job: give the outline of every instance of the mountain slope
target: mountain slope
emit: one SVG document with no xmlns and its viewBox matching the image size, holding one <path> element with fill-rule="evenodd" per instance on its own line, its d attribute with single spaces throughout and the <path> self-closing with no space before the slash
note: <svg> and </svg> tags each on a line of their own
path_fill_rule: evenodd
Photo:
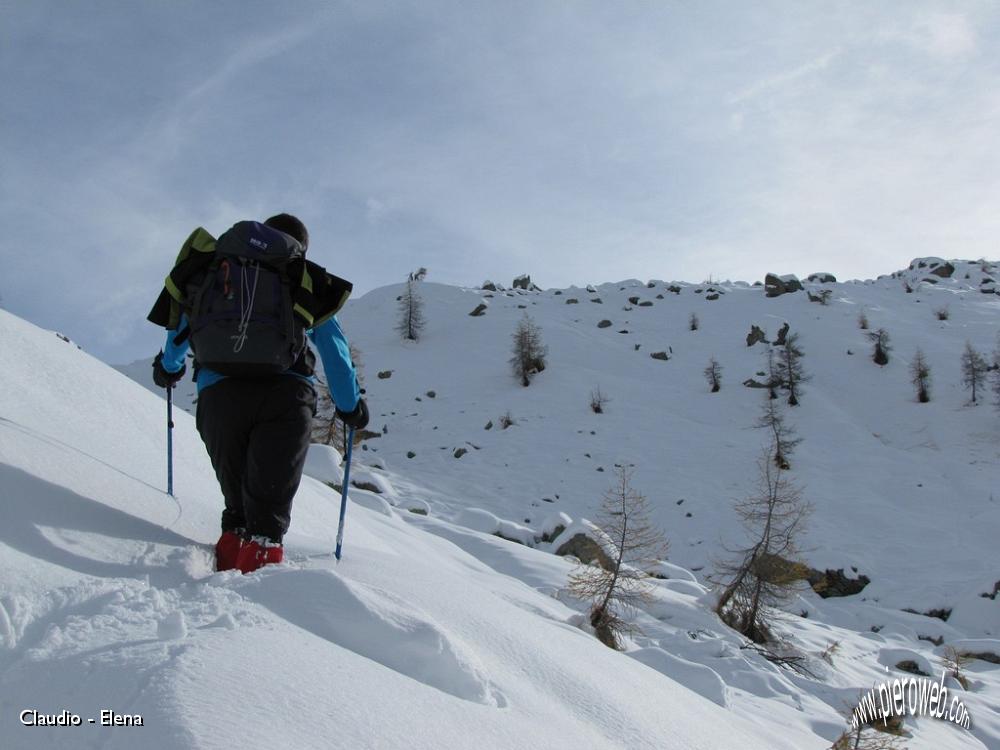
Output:
<svg viewBox="0 0 1000 750">
<path fill-rule="evenodd" d="M 211 573 L 211 553 L 221 501 L 190 416 L 176 414 L 176 500 L 162 493 L 165 440 L 163 401 L 58 338 L 0 311 L 0 348 L 15 355 L 0 372 L 0 483 L 5 521 L 0 527 L 0 735 L 6 748 L 84 747 L 229 748 L 237 741 L 284 747 L 521 747 L 528 741 L 551 747 L 806 747 L 811 741 L 807 726 L 779 727 L 728 714 L 715 703 L 635 659 L 610 651 L 579 629 L 577 611 L 515 578 L 501 574 L 437 534 L 426 534 L 371 497 L 359 495 L 349 514 L 345 558 L 338 567 L 330 557 L 339 497 L 316 480 L 305 478 L 287 541 L 291 562 L 249 575 Z M 80 727 L 22 726 L 23 710 L 80 715 Z M 565 576 L 566 561 L 526 548 L 526 566 L 542 575 L 553 562 Z M 101 727 L 101 709 L 143 718 L 143 727 Z"/>
</svg>

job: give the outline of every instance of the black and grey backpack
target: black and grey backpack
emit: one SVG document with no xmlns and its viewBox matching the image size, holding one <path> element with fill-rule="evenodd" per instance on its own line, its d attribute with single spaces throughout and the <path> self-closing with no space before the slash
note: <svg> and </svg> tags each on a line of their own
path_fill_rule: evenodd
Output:
<svg viewBox="0 0 1000 750">
<path fill-rule="evenodd" d="M 187 315 L 190 330 L 177 332 L 180 338 L 189 334 L 197 365 L 226 375 L 249 377 L 270 375 L 292 370 L 311 375 L 311 365 L 303 356 L 308 353 L 305 331 L 331 317 L 345 302 L 351 291 L 351 284 L 327 273 L 322 267 L 305 260 L 303 246 L 291 236 L 261 223 L 243 220 L 214 240 L 205 230 L 198 228 L 188 239 L 149 319 L 163 326 L 176 329 L 181 311 Z"/>
</svg>

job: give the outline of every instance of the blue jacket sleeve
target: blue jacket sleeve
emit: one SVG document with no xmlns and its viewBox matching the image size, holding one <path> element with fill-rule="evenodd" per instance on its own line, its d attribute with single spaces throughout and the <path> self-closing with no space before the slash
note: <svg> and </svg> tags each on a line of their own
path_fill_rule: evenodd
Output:
<svg viewBox="0 0 1000 750">
<path fill-rule="evenodd" d="M 349 345 L 336 318 L 332 317 L 308 333 L 309 337 L 319 353 L 333 400 L 339 409 L 344 412 L 352 412 L 357 406 L 360 395 L 355 369 L 351 359 Z"/>
<path fill-rule="evenodd" d="M 176 373 L 183 367 L 185 357 L 190 345 L 190 341 L 189 337 L 185 337 L 184 341 L 179 344 L 174 341 L 178 333 L 184 331 L 188 326 L 188 322 L 186 316 L 182 314 L 176 330 L 172 330 L 168 329 L 166 340 L 163 350 L 162 364 L 165 371 L 169 373 Z"/>
</svg>

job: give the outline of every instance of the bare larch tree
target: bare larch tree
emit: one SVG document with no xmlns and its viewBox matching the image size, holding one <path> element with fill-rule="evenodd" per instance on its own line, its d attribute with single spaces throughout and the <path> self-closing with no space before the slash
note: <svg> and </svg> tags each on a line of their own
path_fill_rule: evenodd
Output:
<svg viewBox="0 0 1000 750">
<path fill-rule="evenodd" d="M 977 393 L 985 384 L 989 368 L 986 357 L 972 346 L 971 342 L 967 341 L 965 349 L 961 357 L 962 379 L 963 386 L 971 392 L 971 403 L 977 403 Z"/>
<path fill-rule="evenodd" d="M 581 564 L 570 575 L 568 589 L 575 597 L 591 602 L 590 621 L 599 639 L 610 647 L 619 649 L 621 635 L 638 630 L 630 620 L 639 605 L 648 600 L 653 586 L 647 569 L 666 555 L 668 546 L 661 531 L 650 522 L 646 497 L 631 487 L 632 468 L 620 464 L 616 469 L 615 483 L 604 495 L 595 523 L 606 539 L 605 551 L 610 562 L 605 568 L 597 564 Z"/>
<path fill-rule="evenodd" d="M 805 566 L 798 561 L 798 541 L 812 507 L 802 499 L 800 489 L 784 478 L 782 471 L 770 458 L 773 447 L 763 452 L 758 461 L 758 485 L 754 493 L 736 503 L 734 507 L 750 539 L 750 546 L 728 551 L 734 555 L 732 561 L 717 563 L 715 578 L 724 585 L 715 610 L 725 622 L 756 643 L 767 643 L 775 615 L 772 608 L 786 601 L 798 587 Z"/>
<path fill-rule="evenodd" d="M 404 340 L 418 341 L 425 325 L 425 321 L 423 309 L 423 301 L 415 287 L 420 281 L 411 273 L 407 281 L 405 290 L 399 299 L 399 317 L 396 330 Z"/>
<path fill-rule="evenodd" d="M 526 312 L 518 325 L 512 337 L 512 356 L 509 361 L 515 376 L 519 378 L 523 386 L 529 386 L 533 375 L 545 369 L 547 350 L 541 339 L 541 330 Z"/>
</svg>

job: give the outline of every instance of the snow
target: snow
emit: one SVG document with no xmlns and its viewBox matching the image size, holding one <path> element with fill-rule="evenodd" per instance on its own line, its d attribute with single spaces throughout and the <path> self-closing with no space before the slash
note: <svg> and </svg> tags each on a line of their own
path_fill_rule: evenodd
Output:
<svg viewBox="0 0 1000 750">
<path fill-rule="evenodd" d="M 190 416 L 175 414 L 176 499 L 162 492 L 165 434 L 162 401 L 112 369 L 0 310 L 0 348 L 20 352 L 0 373 L 0 479 L 5 521 L 0 530 L 0 563 L 4 571 L 0 593 L 0 734 L 5 748 L 107 747 L 230 748 L 234 737 L 251 738 L 255 747 L 522 747 L 527 740 L 544 746 L 713 748 L 721 743 L 753 748 L 796 747 L 808 736 L 800 730 L 785 740 L 721 709 L 679 683 L 603 646 L 573 625 L 576 610 L 510 576 L 498 573 L 445 539 L 409 524 L 394 512 L 377 514 L 351 503 L 343 562 L 337 565 L 331 555 L 339 502 L 335 491 L 310 478 L 302 483 L 287 544 L 289 562 L 246 575 L 211 572 L 211 550 L 222 502 Z M 18 717 L 25 708 L 53 714 L 66 710 L 83 717 L 82 727 L 24 727 Z M 143 728 L 90 725 L 104 709 L 142 717 Z M 539 559 L 564 562 L 539 551 Z"/>
<path fill-rule="evenodd" d="M 923 285 L 926 268 L 864 282 L 832 283 L 828 307 L 793 294 L 770 299 L 745 283 L 714 282 L 726 294 L 711 302 L 682 282 L 680 294 L 635 280 L 589 286 L 606 304 L 565 305 L 569 290 L 496 295 L 488 316 L 468 317 L 482 292 L 421 281 L 427 325 L 421 342 L 402 344 L 393 331 L 399 285 L 381 288 L 349 303 L 340 319 L 364 361 L 373 431 L 390 428 L 355 451 L 351 479 L 379 491 L 350 488 L 343 561 L 332 559 L 342 478 L 339 454 L 314 445 L 294 507 L 285 563 L 245 576 L 211 571 L 222 498 L 190 415 L 175 409 L 175 499 L 165 493 L 166 412 L 161 397 L 53 335 L 0 310 L 0 347 L 9 354 L 0 373 L 0 567 L 0 743 L 5 748 L 92 747 L 231 748 L 233 736 L 276 747 L 482 747 L 827 748 L 843 729 L 859 695 L 909 661 L 938 678 L 946 647 L 977 653 L 1000 653 L 1000 597 L 987 598 L 1000 576 L 996 530 L 1000 521 L 1000 420 L 988 402 L 972 407 L 960 384 L 959 357 L 967 341 L 989 353 L 1000 326 L 1000 298 L 978 290 L 995 265 L 953 260 L 954 277 Z M 713 562 L 745 540 L 731 504 L 751 490 L 762 434 L 753 428 L 763 393 L 739 385 L 761 369 L 764 344 L 744 345 L 751 322 L 773 335 L 786 320 L 799 335 L 811 379 L 789 417 L 801 438 L 790 475 L 815 507 L 802 546 L 808 565 L 872 578 L 859 596 L 822 599 L 805 586 L 787 607 L 777 629 L 785 648 L 803 657 L 814 677 L 796 675 L 755 653 L 711 612 Z M 599 644 L 587 625 L 586 606 L 565 591 L 575 562 L 552 553 L 578 530 L 602 540 L 589 521 L 622 463 L 634 464 L 633 486 L 649 498 L 653 518 L 671 541 L 669 560 L 658 563 L 652 600 L 634 615 L 640 629 L 619 654 Z M 1000 674 L 993 663 L 977 660 L 967 667 L 970 732 L 928 719 L 906 720 L 913 750 L 1000 747 Z M 525 310 L 535 319 L 549 348 L 547 368 L 525 389 L 508 372 L 510 334 Z M 16 717 L 23 708 L 96 717 L 102 708 L 144 716 L 143 728 L 23 727 Z M 877 368 L 856 318 L 861 311 L 892 335 L 891 363 Z M 917 404 L 906 366 L 919 345 L 933 368 L 932 402 Z M 723 366 L 723 389 L 711 395 L 701 373 L 711 355 Z M 610 399 L 601 416 L 589 411 L 589 395 L 597 385 Z M 636 293 L 654 306 L 623 309 Z M 657 363 L 648 353 L 669 347 L 671 360 Z M 148 361 L 127 370 L 148 381 Z M 687 330 L 691 311 L 700 317 L 699 331 Z M 932 312 L 946 304 L 951 316 L 942 322 Z M 500 430 L 500 416 L 510 413 L 515 424 Z M 947 621 L 924 613 L 950 609 Z"/>
<path fill-rule="evenodd" d="M 312 443 L 309 447 L 303 474 L 319 481 L 332 485 L 341 485 L 343 481 L 343 471 L 341 467 L 342 459 L 340 453 L 331 446 Z"/>
</svg>

